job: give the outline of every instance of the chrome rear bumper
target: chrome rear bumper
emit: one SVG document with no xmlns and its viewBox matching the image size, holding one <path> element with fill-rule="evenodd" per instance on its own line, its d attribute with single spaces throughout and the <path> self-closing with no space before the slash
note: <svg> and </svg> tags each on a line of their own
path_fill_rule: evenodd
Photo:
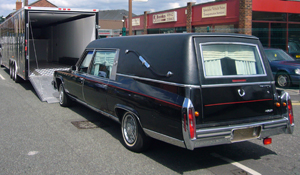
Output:
<svg viewBox="0 0 300 175">
<path fill-rule="evenodd" d="M 229 144 L 237 141 L 233 140 L 234 136 L 234 131 L 237 130 L 251 128 L 260 128 L 259 134 L 255 137 L 251 138 L 252 139 L 261 139 L 269 137 L 275 135 L 286 133 L 287 134 L 291 134 L 293 131 L 293 127 L 295 126 L 289 126 L 289 121 L 287 117 L 283 117 L 285 118 L 280 119 L 262 122 L 251 123 L 249 124 L 235 125 L 223 127 L 217 127 L 206 129 L 200 129 L 196 130 L 196 134 L 197 138 L 193 140 L 188 141 L 185 142 L 186 148 L 192 150 L 195 148 L 210 146 L 225 144 Z M 238 141 L 243 141 L 250 140 L 249 138 L 244 139 Z"/>
</svg>

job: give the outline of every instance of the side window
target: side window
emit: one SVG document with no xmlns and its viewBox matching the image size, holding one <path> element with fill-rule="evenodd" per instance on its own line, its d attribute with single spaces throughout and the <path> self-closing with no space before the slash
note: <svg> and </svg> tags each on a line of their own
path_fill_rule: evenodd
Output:
<svg viewBox="0 0 300 175">
<path fill-rule="evenodd" d="M 93 51 L 89 51 L 86 55 L 83 61 L 79 67 L 79 72 L 83 73 L 87 73 L 87 71 L 93 56 Z"/>
<path fill-rule="evenodd" d="M 116 51 L 96 51 L 95 57 L 93 61 L 91 70 L 91 74 L 95 76 L 107 78 L 110 78 L 111 76 L 114 60 L 116 55 Z"/>
</svg>

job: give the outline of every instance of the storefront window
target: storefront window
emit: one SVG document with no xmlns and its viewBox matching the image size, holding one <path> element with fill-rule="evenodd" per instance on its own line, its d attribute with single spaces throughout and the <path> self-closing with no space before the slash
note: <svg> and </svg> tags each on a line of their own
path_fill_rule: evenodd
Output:
<svg viewBox="0 0 300 175">
<path fill-rule="evenodd" d="M 285 13 L 277 13 L 261 12 L 253 12 L 252 15 L 252 20 L 267 21 L 287 21 L 287 14 Z"/>
<path fill-rule="evenodd" d="M 175 31 L 175 29 L 173 28 L 163 28 L 159 30 L 159 33 L 164 34 L 170 33 L 174 33 Z"/>
<path fill-rule="evenodd" d="M 256 22 L 252 23 L 252 35 L 253 35 L 259 38 L 260 40 L 260 41 L 264 47 L 268 47 L 269 40 L 268 35 L 269 37 L 269 23 L 254 23 Z"/>
<path fill-rule="evenodd" d="M 197 33 L 201 33 L 212 32 L 212 26 L 202 26 L 200 27 L 195 27 L 195 32 Z"/>
<path fill-rule="evenodd" d="M 135 35 L 143 35 L 143 32 L 145 31 L 141 30 L 137 30 L 136 32 L 135 30 Z"/>
<path fill-rule="evenodd" d="M 147 32 L 149 34 L 159 34 L 159 29 L 148 29 Z"/>
<path fill-rule="evenodd" d="M 300 22 L 300 14 L 288 14 L 288 20 L 294 22 Z"/>
<path fill-rule="evenodd" d="M 234 33 L 234 25 L 233 24 L 231 25 L 217 25 L 214 27 L 214 31 L 218 33 Z"/>
<path fill-rule="evenodd" d="M 271 23 L 271 47 L 274 48 L 279 48 L 285 50 L 286 50 L 286 27 L 287 27 L 285 23 Z"/>
<path fill-rule="evenodd" d="M 289 33 L 288 47 L 288 51 L 290 54 L 293 53 L 300 53 L 300 24 L 289 24 L 289 31 L 288 35 Z"/>
<path fill-rule="evenodd" d="M 175 28 L 176 33 L 182 33 L 186 32 L 186 27 L 179 27 Z"/>
</svg>

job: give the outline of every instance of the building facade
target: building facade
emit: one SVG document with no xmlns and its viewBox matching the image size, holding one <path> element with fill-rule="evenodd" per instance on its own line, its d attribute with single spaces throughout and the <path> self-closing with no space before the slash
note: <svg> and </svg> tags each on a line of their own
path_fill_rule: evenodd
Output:
<svg viewBox="0 0 300 175">
<path fill-rule="evenodd" d="M 300 0 L 218 0 L 218 1 L 200 4 L 188 3 L 186 7 L 166 10 L 165 11 L 150 13 L 145 11 L 144 15 L 137 16 L 132 19 L 132 24 L 133 34 L 137 35 L 144 34 L 174 33 L 191 32 L 210 32 L 233 33 L 238 33 L 257 36 L 261 41 L 264 47 L 269 47 L 280 48 L 287 51 L 291 50 L 293 45 L 297 46 L 300 41 Z M 128 18 L 126 21 L 126 27 L 128 23 Z"/>
</svg>

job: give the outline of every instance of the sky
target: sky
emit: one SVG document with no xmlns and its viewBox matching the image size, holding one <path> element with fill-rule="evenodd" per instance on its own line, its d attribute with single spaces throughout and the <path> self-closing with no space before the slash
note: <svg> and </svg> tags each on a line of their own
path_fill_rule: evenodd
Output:
<svg viewBox="0 0 300 175">
<path fill-rule="evenodd" d="M 128 10 L 128 0 L 47 0 L 50 2 L 59 7 L 64 8 L 76 8 L 91 9 L 108 10 L 112 10 L 123 9 Z M 208 2 L 213 0 L 149 0 L 146 2 L 133 1 L 132 4 L 133 13 L 137 15 L 143 14 L 145 10 L 146 11 L 154 12 L 186 6 L 188 2 L 195 2 L 196 4 Z M 13 12 L 16 7 L 16 0 L 1 0 L 0 5 L 0 15 L 5 17 L 12 12 Z M 38 0 L 28 0 L 29 5 L 30 4 Z M 20 0 L 23 1 L 25 0 Z"/>
</svg>

